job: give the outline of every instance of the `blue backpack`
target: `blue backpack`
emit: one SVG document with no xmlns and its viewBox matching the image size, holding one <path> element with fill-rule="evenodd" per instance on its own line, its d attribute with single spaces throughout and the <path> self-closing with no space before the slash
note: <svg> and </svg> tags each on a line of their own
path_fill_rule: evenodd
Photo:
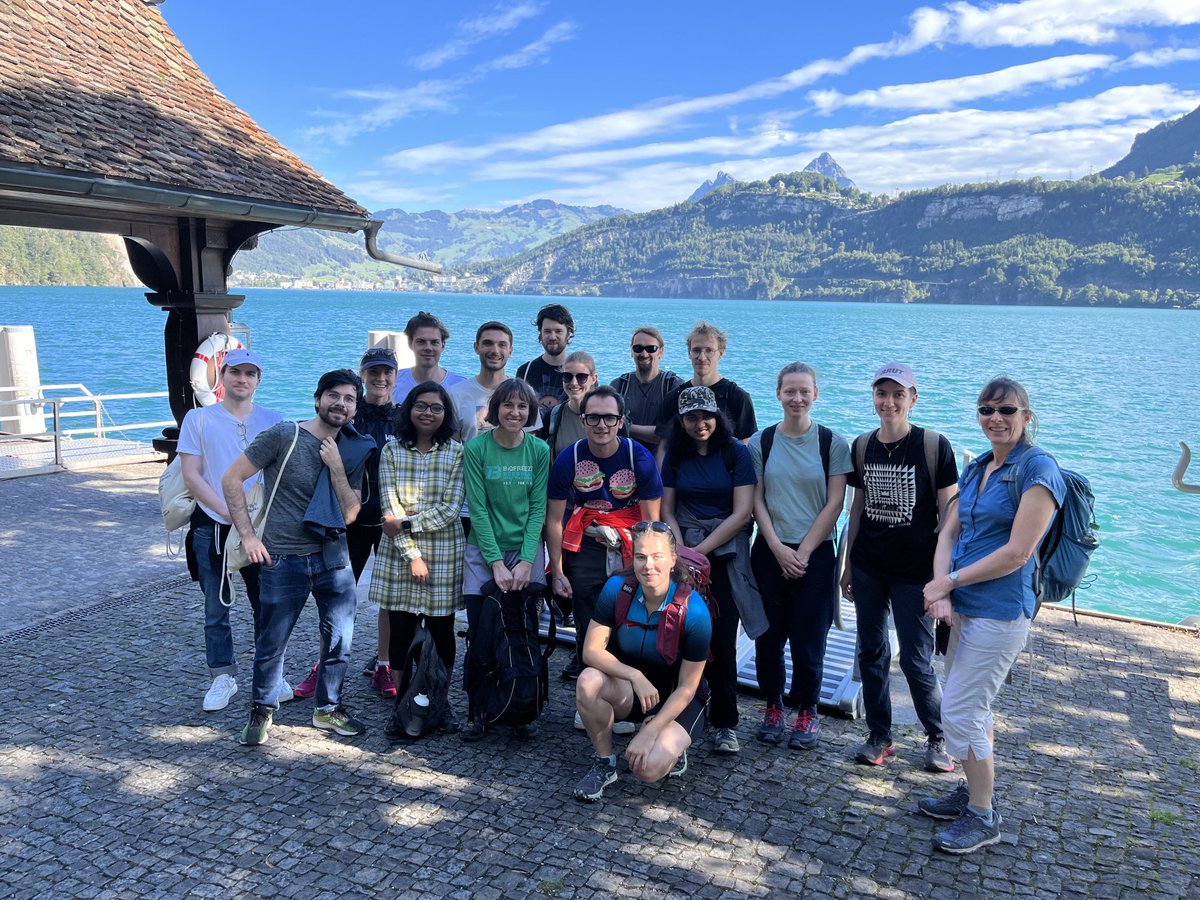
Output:
<svg viewBox="0 0 1200 900">
<path fill-rule="evenodd" d="M 1099 527 L 1095 519 L 1095 497 L 1086 476 L 1059 466 L 1059 470 L 1065 486 L 1063 501 L 1035 553 L 1034 591 L 1036 599 L 1035 617 L 1040 605 L 1061 603 L 1070 595 L 1073 614 L 1075 607 L 1075 591 L 1081 587 L 1086 589 L 1095 578 L 1094 574 L 1084 585 L 1086 572 L 1091 556 L 1101 543 L 1096 533 Z M 1035 447 L 1026 453 L 1015 467 L 1011 467 L 1001 478 L 1007 485 L 1014 509 L 1020 504 L 1019 485 L 1022 481 L 1023 467 L 1039 456 L 1051 456 L 1040 448 Z M 991 458 L 990 452 L 975 460 L 979 472 Z"/>
</svg>

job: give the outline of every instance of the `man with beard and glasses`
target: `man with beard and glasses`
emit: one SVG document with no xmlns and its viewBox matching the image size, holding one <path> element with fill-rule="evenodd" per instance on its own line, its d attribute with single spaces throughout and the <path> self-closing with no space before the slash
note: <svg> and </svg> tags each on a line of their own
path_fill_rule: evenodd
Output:
<svg viewBox="0 0 1200 900">
<path fill-rule="evenodd" d="M 226 355 L 219 374 L 224 395 L 218 404 L 189 411 L 182 422 L 178 446 L 185 485 L 197 501 L 189 537 L 197 578 L 204 594 L 206 656 L 212 682 L 202 701 L 205 712 L 224 709 L 237 691 L 237 668 L 228 606 L 222 601 L 224 568 L 221 551 L 231 523 L 222 491 L 222 478 L 229 465 L 259 434 L 282 420 L 278 413 L 255 404 L 252 399 L 261 382 L 262 360 L 258 352 L 237 348 Z M 259 566 L 247 566 L 242 573 L 257 632 L 259 617 Z M 277 702 L 292 700 L 292 689 L 281 681 Z M 242 485 L 246 491 L 255 484 L 253 478 Z"/>
<path fill-rule="evenodd" d="M 392 395 L 393 403 L 400 405 L 414 386 L 430 381 L 440 384 L 448 390 L 455 385 L 465 380 L 463 376 L 441 367 L 440 361 L 450 336 L 449 328 L 435 315 L 421 310 L 406 323 L 404 330 L 410 350 L 414 353 L 415 365 L 398 371 Z"/>
<path fill-rule="evenodd" d="M 357 432 L 351 422 L 362 397 L 362 382 L 355 373 L 345 368 L 322 375 L 314 393 L 315 417 L 300 423 L 280 423 L 262 432 L 230 466 L 221 480 L 226 504 L 250 562 L 260 564 L 260 619 L 256 643 L 252 704 L 248 721 L 239 738 L 243 746 L 265 743 L 278 702 L 276 695 L 286 644 L 311 592 L 316 600 L 322 638 L 313 726 L 354 737 L 366 731 L 339 700 L 350 656 L 357 596 L 345 535 L 346 525 L 354 521 L 361 507 L 360 493 L 351 485 L 360 485 L 375 441 Z M 252 526 L 243 491 L 244 481 L 264 471 L 266 495 L 272 499 L 261 540 Z"/>
<path fill-rule="evenodd" d="M 543 348 L 542 355 L 523 364 L 518 368 L 516 377 L 531 385 L 538 396 L 544 419 L 550 409 L 568 399 L 563 387 L 561 372 L 567 356 L 567 348 L 574 334 L 574 320 L 569 310 L 563 305 L 555 303 L 540 308 L 535 321 L 539 342 Z"/>
<path fill-rule="evenodd" d="M 631 337 L 631 354 L 636 369 L 618 377 L 610 384 L 624 397 L 627 423 L 632 437 L 653 453 L 661 441 L 656 429 L 666 396 L 682 385 L 682 379 L 672 371 L 659 368 L 665 346 L 660 330 L 647 324 L 636 329 Z"/>
</svg>

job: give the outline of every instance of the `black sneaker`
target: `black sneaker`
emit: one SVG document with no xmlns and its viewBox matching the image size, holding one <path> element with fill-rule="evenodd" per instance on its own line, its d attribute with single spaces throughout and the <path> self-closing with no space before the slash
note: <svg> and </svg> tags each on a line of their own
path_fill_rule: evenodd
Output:
<svg viewBox="0 0 1200 900">
<path fill-rule="evenodd" d="M 586 774 L 577 784 L 573 790 L 573 796 L 580 801 L 593 802 L 601 798 L 604 788 L 616 781 L 618 777 L 615 760 L 611 763 L 605 758 L 593 757 L 591 766 Z"/>
<path fill-rule="evenodd" d="M 997 809 L 992 808 L 992 823 L 988 823 L 968 808 L 945 829 L 933 836 L 933 844 L 935 848 L 951 854 L 963 855 L 1000 841 L 1002 819 Z"/>
<path fill-rule="evenodd" d="M 572 681 L 577 679 L 582 670 L 582 666 L 577 658 L 573 658 L 564 668 L 561 673 L 562 680 L 568 680 Z"/>
<path fill-rule="evenodd" d="M 948 795 L 941 798 L 928 798 L 918 801 L 918 810 L 922 814 L 935 819 L 944 820 L 954 820 L 966 812 L 969 799 L 969 791 L 965 780 L 960 780 L 959 785 Z"/>
<path fill-rule="evenodd" d="M 442 718 L 438 726 L 438 732 L 442 734 L 455 734 L 462 731 L 462 726 L 451 706 L 445 706 Z"/>
<path fill-rule="evenodd" d="M 777 744 L 781 742 L 785 727 L 783 710 L 779 705 L 770 704 L 763 710 L 764 716 L 763 721 L 757 733 L 758 740 L 766 743 Z"/>
<path fill-rule="evenodd" d="M 482 722 L 471 720 L 459 731 L 459 737 L 465 742 L 475 742 L 481 740 L 484 736 L 486 732 L 486 727 Z"/>
<path fill-rule="evenodd" d="M 385 735 L 390 739 L 398 741 L 407 740 L 411 741 L 412 739 L 407 733 L 406 728 L 399 714 L 399 709 L 395 709 L 392 714 L 384 730 Z"/>
<path fill-rule="evenodd" d="M 362 675 L 368 677 L 373 677 L 377 667 L 377 657 L 373 656 L 362 672 Z"/>
<path fill-rule="evenodd" d="M 259 704 L 253 704 L 251 710 L 248 722 L 241 732 L 239 738 L 239 743 L 245 746 L 256 746 L 267 742 L 269 730 L 273 721 L 273 708 Z"/>
<path fill-rule="evenodd" d="M 532 740 L 538 734 L 538 727 L 536 723 L 529 723 L 515 726 L 513 730 L 513 735 L 516 739 L 524 741 Z"/>
</svg>

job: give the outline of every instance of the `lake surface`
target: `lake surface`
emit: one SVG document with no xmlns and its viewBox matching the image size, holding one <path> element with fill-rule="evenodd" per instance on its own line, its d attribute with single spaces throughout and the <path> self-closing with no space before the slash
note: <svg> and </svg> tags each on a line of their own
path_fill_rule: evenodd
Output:
<svg viewBox="0 0 1200 900">
<path fill-rule="evenodd" d="M 894 359 L 910 363 L 918 374 L 919 398 L 912 420 L 945 432 L 958 449 L 987 450 L 974 414 L 976 392 L 991 375 L 1008 373 L 1026 384 L 1041 422 L 1039 443 L 1093 482 L 1103 543 L 1089 569 L 1098 576 L 1092 588 L 1078 595 L 1082 607 L 1173 622 L 1200 612 L 1200 495 L 1184 495 L 1170 485 L 1181 439 L 1200 452 L 1200 405 L 1194 396 L 1200 367 L 1200 314 L 1176 310 L 1080 309 L 648 299 L 562 298 L 576 317 L 577 333 L 571 347 L 593 353 L 603 382 L 631 369 L 627 338 L 638 324 L 656 324 L 666 336 L 665 366 L 689 376 L 684 337 L 694 321 L 705 317 L 729 332 L 729 347 L 719 369 L 753 394 L 761 427 L 780 418 L 774 391 L 777 370 L 791 360 L 806 360 L 821 373 L 814 417 L 849 438 L 877 424 L 870 397 L 870 379 L 878 365 Z M 253 346 L 264 355 L 266 369 L 258 400 L 290 417 L 311 415 L 311 392 L 321 372 L 358 365 L 369 329 L 399 329 L 418 308 L 436 312 L 453 332 L 442 363 L 458 372 L 475 373 L 479 364 L 470 347 L 478 324 L 496 318 L 514 328 L 516 348 L 509 370 L 539 353 L 533 319 L 544 297 L 250 289 L 235 319 L 251 326 Z M 0 325 L 35 326 L 42 383 L 82 383 L 96 393 L 164 390 L 162 332 L 165 316 L 136 289 L 0 287 Z M 164 402 L 114 406 L 123 422 L 170 418 Z M 1200 483 L 1200 460 L 1188 480 Z"/>
</svg>

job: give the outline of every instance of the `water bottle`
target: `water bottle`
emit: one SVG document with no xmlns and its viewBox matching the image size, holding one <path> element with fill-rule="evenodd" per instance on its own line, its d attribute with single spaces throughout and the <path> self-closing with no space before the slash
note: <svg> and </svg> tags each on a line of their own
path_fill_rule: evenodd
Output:
<svg viewBox="0 0 1200 900">
<path fill-rule="evenodd" d="M 420 737 L 424 732 L 424 723 L 429 713 L 430 705 L 429 698 L 422 692 L 413 697 L 410 719 L 406 728 L 407 735 L 414 738 Z"/>
</svg>

